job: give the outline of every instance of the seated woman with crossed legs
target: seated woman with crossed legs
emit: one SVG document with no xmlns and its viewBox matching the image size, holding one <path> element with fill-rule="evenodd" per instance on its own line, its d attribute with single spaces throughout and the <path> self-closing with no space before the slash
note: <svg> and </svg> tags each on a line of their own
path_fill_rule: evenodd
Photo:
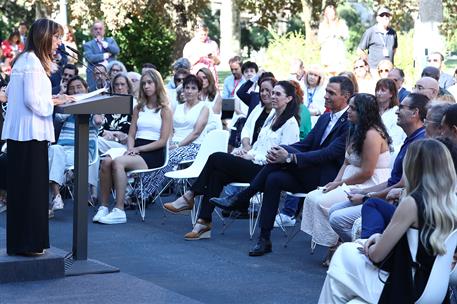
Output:
<svg viewBox="0 0 457 304">
<path fill-rule="evenodd" d="M 266 163 L 266 159 L 267 151 L 274 146 L 281 144 L 291 144 L 297 141 L 299 137 L 299 129 L 296 117 L 299 105 L 295 93 L 295 88 L 289 81 L 281 81 L 277 83 L 272 92 L 272 104 L 275 111 L 270 114 L 259 134 L 258 140 L 254 144 L 251 150 L 234 155 L 220 152 L 212 154 L 205 165 L 200 175 L 192 186 L 190 191 L 188 191 L 174 202 L 170 204 L 166 204 L 165 208 L 169 209 L 178 205 L 191 204 L 195 196 L 202 194 L 203 196 L 202 203 L 197 222 L 193 230 L 185 235 L 185 240 L 197 240 L 205 238 L 210 238 L 211 232 L 211 216 L 215 206 L 209 203 L 210 198 L 219 196 L 222 190 L 223 186 L 233 182 L 250 182 Z M 266 98 L 269 98 L 265 91 L 266 81 L 261 84 L 261 97 L 264 102 Z"/>
</svg>

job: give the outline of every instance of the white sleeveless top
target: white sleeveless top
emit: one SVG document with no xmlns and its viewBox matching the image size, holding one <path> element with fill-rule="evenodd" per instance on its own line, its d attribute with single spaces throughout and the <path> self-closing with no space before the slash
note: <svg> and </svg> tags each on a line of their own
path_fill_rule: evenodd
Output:
<svg viewBox="0 0 457 304">
<path fill-rule="evenodd" d="M 180 142 L 192 132 L 196 123 L 197 122 L 202 109 L 206 106 L 205 102 L 201 101 L 189 109 L 186 103 L 180 104 L 176 107 L 173 117 L 173 126 L 174 132 L 172 142 Z M 192 142 L 196 144 L 201 144 L 203 138 L 206 132 L 202 132 L 198 138 Z"/>
<path fill-rule="evenodd" d="M 161 109 L 157 110 L 158 109 L 150 109 L 146 106 L 144 106 L 143 111 L 139 111 L 137 123 L 137 129 L 135 139 L 139 138 L 149 140 L 158 140 L 160 137 L 161 128 L 162 124 Z"/>
</svg>

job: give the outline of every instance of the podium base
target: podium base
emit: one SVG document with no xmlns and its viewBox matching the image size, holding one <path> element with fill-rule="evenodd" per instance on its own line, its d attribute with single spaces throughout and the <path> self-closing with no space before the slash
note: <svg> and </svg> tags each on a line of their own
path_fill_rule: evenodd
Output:
<svg viewBox="0 0 457 304">
<path fill-rule="evenodd" d="M 89 274 L 98 274 L 113 273 L 121 271 L 117 268 L 112 266 L 93 259 L 81 260 L 75 260 L 71 257 L 65 259 L 65 276 L 77 276 Z"/>
</svg>

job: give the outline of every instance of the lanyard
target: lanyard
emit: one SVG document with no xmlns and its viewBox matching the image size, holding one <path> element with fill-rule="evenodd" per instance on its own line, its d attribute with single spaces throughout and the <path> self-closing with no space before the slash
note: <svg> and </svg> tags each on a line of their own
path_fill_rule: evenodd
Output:
<svg viewBox="0 0 457 304">
<path fill-rule="evenodd" d="M 309 105 L 313 102 L 313 98 L 315 94 L 317 88 L 316 86 L 311 94 L 308 89 L 307 87 L 307 91 L 308 105 L 309 108 Z"/>
<path fill-rule="evenodd" d="M 240 81 L 241 80 L 238 80 L 234 79 L 234 87 L 231 93 L 231 96 L 234 96 L 235 91 Z"/>
</svg>

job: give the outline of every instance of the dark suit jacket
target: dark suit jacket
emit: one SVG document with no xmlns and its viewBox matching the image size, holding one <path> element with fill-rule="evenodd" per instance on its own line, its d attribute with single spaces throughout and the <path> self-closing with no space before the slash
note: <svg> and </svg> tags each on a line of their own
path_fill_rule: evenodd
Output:
<svg viewBox="0 0 457 304">
<path fill-rule="evenodd" d="M 283 147 L 291 153 L 295 153 L 297 157 L 297 167 L 305 174 L 313 174 L 313 180 L 317 179 L 318 185 L 324 185 L 333 180 L 336 176 L 344 161 L 346 146 L 346 142 L 349 129 L 349 122 L 347 118 L 347 111 L 340 118 L 322 144 L 320 142 L 330 120 L 330 113 L 324 113 L 318 120 L 313 128 L 304 140 L 288 146 Z"/>
<path fill-rule="evenodd" d="M 410 94 L 410 91 L 406 90 L 403 86 L 399 91 L 398 93 L 398 97 L 400 104 L 404 99 L 404 98 Z"/>
</svg>

